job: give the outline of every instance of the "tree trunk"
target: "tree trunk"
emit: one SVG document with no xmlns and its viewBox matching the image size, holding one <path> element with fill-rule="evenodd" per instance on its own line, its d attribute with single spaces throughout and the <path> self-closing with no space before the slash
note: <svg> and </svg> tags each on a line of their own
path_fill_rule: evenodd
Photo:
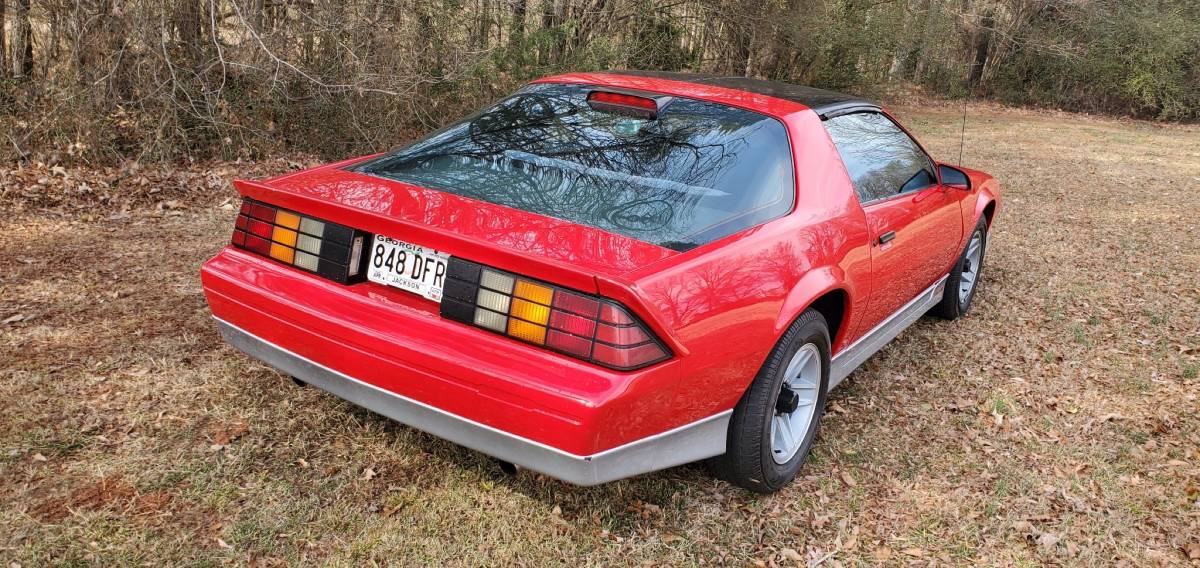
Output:
<svg viewBox="0 0 1200 568">
<path fill-rule="evenodd" d="M 419 52 L 423 67 L 431 77 L 440 77 L 443 73 L 442 62 L 443 48 L 441 39 L 437 32 L 432 14 L 433 7 L 428 0 L 420 0 L 414 4 L 418 32 L 425 42 Z"/>
<path fill-rule="evenodd" d="M 253 0 L 251 7 L 250 22 L 253 29 L 256 33 L 262 33 L 263 29 L 265 6 L 265 0 Z"/>
<path fill-rule="evenodd" d="M 983 16 L 978 34 L 977 33 L 974 49 L 974 57 L 972 62 L 968 79 L 968 86 L 972 89 L 976 88 L 980 85 L 990 49 L 994 20 L 992 12 L 989 9 Z"/>
<path fill-rule="evenodd" d="M 178 0 L 174 15 L 177 38 L 186 56 L 188 67 L 194 69 L 198 67 L 201 60 L 202 40 L 202 12 L 200 7 L 199 0 Z"/>
<path fill-rule="evenodd" d="M 509 60 L 515 63 L 514 67 L 523 67 L 525 60 L 524 44 L 525 28 L 525 22 L 527 14 L 527 0 L 513 0 L 512 5 L 512 11 L 507 48 Z"/>
<path fill-rule="evenodd" d="M 476 50 L 486 50 L 489 46 L 489 38 L 491 30 L 492 20 L 490 0 L 480 0 L 477 24 L 477 28 L 472 42 Z"/>
<path fill-rule="evenodd" d="M 30 0 L 15 0 L 12 26 L 11 49 L 13 65 L 13 76 L 19 78 L 27 78 L 32 75 L 34 63 L 32 45 L 32 30 L 29 17 Z"/>
<path fill-rule="evenodd" d="M 751 69 L 754 53 L 755 18 L 765 6 L 763 2 L 756 0 L 744 2 L 734 2 L 723 4 L 722 7 L 726 37 L 725 55 L 721 72 L 732 75 L 748 75 Z"/>
<path fill-rule="evenodd" d="M 542 0 L 541 11 L 541 29 L 548 30 L 556 26 L 556 14 L 553 0 Z M 543 66 L 548 65 L 554 60 L 552 46 L 557 42 L 552 38 L 545 38 L 538 51 L 538 64 Z"/>
<path fill-rule="evenodd" d="M 582 2 L 577 5 L 582 8 L 582 12 L 574 22 L 575 26 L 574 39 L 573 37 L 572 48 L 577 49 L 582 48 L 593 34 L 594 28 L 599 25 L 603 15 L 607 8 L 607 0 L 595 0 L 589 5 L 584 5 Z"/>
<path fill-rule="evenodd" d="M 0 0 L 0 79 L 7 78 L 9 71 L 7 57 L 7 43 L 5 34 L 6 20 L 5 16 L 7 0 Z"/>
</svg>

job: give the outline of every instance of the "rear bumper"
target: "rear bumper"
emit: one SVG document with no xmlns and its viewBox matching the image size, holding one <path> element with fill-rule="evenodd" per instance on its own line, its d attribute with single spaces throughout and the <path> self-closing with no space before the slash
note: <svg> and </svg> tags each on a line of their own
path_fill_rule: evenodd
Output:
<svg viewBox="0 0 1200 568">
<path fill-rule="evenodd" d="M 577 455 L 482 424 L 358 380 L 272 344 L 220 319 L 216 319 L 222 337 L 229 343 L 249 355 L 285 373 L 355 404 L 397 421 L 480 452 L 577 485 L 594 485 L 707 458 L 723 452 L 731 411 L 726 411 L 690 424 L 598 453 L 585 456 Z"/>
<path fill-rule="evenodd" d="M 335 395 L 400 422 L 495 457 L 578 485 L 596 484 L 694 461 L 724 453 L 730 412 L 695 414 L 672 406 L 678 374 L 678 359 L 628 374 L 591 365 L 440 318 L 427 299 L 369 283 L 347 286 L 335 284 L 247 253 L 226 248 L 202 268 L 203 288 L 224 339 L 253 357 Z"/>
</svg>

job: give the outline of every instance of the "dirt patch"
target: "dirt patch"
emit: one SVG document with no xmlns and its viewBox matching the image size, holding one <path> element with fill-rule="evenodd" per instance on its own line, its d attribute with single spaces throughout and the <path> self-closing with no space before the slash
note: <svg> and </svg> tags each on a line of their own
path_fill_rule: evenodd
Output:
<svg viewBox="0 0 1200 568">
<path fill-rule="evenodd" d="M 210 424 L 207 431 L 208 437 L 212 444 L 220 446 L 227 445 L 248 433 L 250 429 L 248 424 L 242 421 L 226 422 Z"/>
<path fill-rule="evenodd" d="M 113 474 L 98 481 L 72 491 L 68 497 L 48 499 L 34 507 L 30 512 L 33 517 L 45 522 L 57 522 L 69 516 L 72 511 L 96 511 L 110 507 L 124 508 L 136 494 L 136 490 L 122 479 L 119 474 Z"/>
</svg>

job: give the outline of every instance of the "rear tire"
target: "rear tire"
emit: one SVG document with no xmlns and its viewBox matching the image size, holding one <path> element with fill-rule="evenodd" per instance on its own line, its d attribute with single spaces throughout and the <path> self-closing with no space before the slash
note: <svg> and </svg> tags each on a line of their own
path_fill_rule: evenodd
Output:
<svg viewBox="0 0 1200 568">
<path fill-rule="evenodd" d="M 828 325 L 821 313 L 810 309 L 802 314 L 782 336 L 734 410 L 729 427 L 726 453 L 709 461 L 710 468 L 716 477 L 748 490 L 759 493 L 772 493 L 780 490 L 793 480 L 805 462 L 818 431 L 825 404 L 830 370 L 830 338 Z"/>
<path fill-rule="evenodd" d="M 980 218 L 965 246 L 946 281 L 942 301 L 929 311 L 930 313 L 946 320 L 956 319 L 969 311 L 974 297 L 979 288 L 988 237 L 987 219 Z"/>
</svg>

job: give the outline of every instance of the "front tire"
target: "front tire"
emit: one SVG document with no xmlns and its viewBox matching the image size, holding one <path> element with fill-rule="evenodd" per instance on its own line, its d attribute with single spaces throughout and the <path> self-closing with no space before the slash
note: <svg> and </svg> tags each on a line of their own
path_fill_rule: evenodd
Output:
<svg viewBox="0 0 1200 568">
<path fill-rule="evenodd" d="M 710 463 L 715 476 L 756 493 L 772 493 L 780 490 L 793 480 L 805 462 L 818 431 L 825 404 L 830 370 L 830 336 L 827 323 L 821 313 L 810 309 L 797 318 L 772 350 L 763 366 L 735 408 L 730 422 L 726 453 L 713 459 Z"/>
<path fill-rule="evenodd" d="M 947 320 L 956 319 L 969 311 L 975 294 L 979 287 L 988 237 L 987 219 L 981 218 L 972 232 L 971 237 L 946 281 L 943 297 L 940 303 L 931 310 L 932 314 Z"/>
</svg>

